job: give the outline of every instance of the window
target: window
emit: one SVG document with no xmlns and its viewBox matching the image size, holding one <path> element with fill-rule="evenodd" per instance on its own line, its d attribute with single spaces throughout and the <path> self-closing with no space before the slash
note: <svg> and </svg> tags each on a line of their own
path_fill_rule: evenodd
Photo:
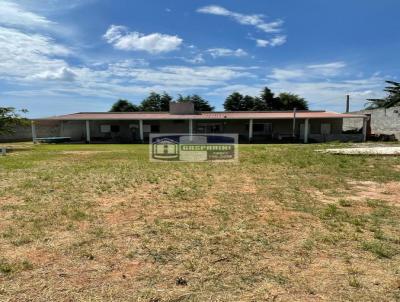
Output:
<svg viewBox="0 0 400 302">
<path fill-rule="evenodd" d="M 253 126 L 253 133 L 256 134 L 265 134 L 269 135 L 272 134 L 272 123 L 254 123 Z M 246 129 L 248 132 L 249 128 L 249 124 L 246 125 Z"/>
<path fill-rule="evenodd" d="M 176 124 L 184 124 L 185 120 L 173 120 L 173 123 Z"/>
<path fill-rule="evenodd" d="M 111 126 L 109 125 L 101 125 L 100 128 L 100 132 L 103 133 L 110 133 L 111 131 Z"/>
<path fill-rule="evenodd" d="M 158 125 L 151 125 L 151 129 L 150 129 L 151 131 L 149 132 L 154 133 L 159 133 L 160 131 L 160 126 Z"/>
<path fill-rule="evenodd" d="M 263 134 L 265 127 L 264 129 L 265 125 L 263 124 L 253 124 L 253 132 L 262 132 Z"/>
<path fill-rule="evenodd" d="M 212 133 L 216 133 L 220 132 L 220 125 L 210 125 L 210 132 Z"/>
<path fill-rule="evenodd" d="M 118 125 L 111 125 L 110 130 L 111 128 L 111 132 L 116 133 L 116 132 L 120 132 L 120 126 Z"/>
</svg>

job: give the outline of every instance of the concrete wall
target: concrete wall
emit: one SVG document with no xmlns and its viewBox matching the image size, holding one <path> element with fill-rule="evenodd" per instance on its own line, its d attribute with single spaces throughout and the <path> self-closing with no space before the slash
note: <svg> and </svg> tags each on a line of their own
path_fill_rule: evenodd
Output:
<svg viewBox="0 0 400 302">
<path fill-rule="evenodd" d="M 195 112 L 195 110 L 194 103 L 190 102 L 181 102 L 183 103 L 175 102 L 170 102 L 169 105 L 169 113 L 172 114 L 194 114 Z"/>
<path fill-rule="evenodd" d="M 399 141 L 400 139 L 400 106 L 395 107 L 375 109 L 373 110 L 363 110 L 355 112 L 350 112 L 356 114 L 365 114 L 371 116 L 370 124 L 372 134 L 394 134 Z M 362 119 L 344 119 L 343 130 L 353 130 L 362 128 Z"/>
<path fill-rule="evenodd" d="M 32 129 L 30 125 L 24 127 L 18 126 L 14 128 L 13 133 L 0 135 L 0 142 L 9 142 L 28 141 L 32 141 Z M 58 122 L 42 122 L 36 129 L 37 137 L 43 137 L 60 136 L 60 126 Z"/>
</svg>

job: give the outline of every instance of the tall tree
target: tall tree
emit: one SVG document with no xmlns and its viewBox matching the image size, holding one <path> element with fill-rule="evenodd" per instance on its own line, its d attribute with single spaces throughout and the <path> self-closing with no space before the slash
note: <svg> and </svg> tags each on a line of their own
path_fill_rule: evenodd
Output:
<svg viewBox="0 0 400 302">
<path fill-rule="evenodd" d="M 265 109 L 260 109 L 263 110 L 281 110 L 279 102 L 274 96 L 274 94 L 268 87 L 264 87 L 262 91 L 261 92 L 259 99 L 263 102 L 264 102 L 264 106 L 263 106 L 260 104 L 259 103 L 258 107 L 265 107 Z"/>
<path fill-rule="evenodd" d="M 263 111 L 270 110 L 267 106 L 266 102 L 261 98 L 259 97 L 255 97 L 253 98 L 254 102 L 254 105 L 252 111 Z"/>
<path fill-rule="evenodd" d="M 195 95 L 189 95 L 185 96 L 179 95 L 177 102 L 193 102 L 194 104 L 194 109 L 197 111 L 213 111 L 214 109 L 214 107 L 209 104 L 209 102 L 198 95 L 194 94 Z"/>
<path fill-rule="evenodd" d="M 13 127 L 20 125 L 20 126 L 24 126 L 28 125 L 28 120 L 20 115 L 16 109 L 12 107 L 0 107 L 0 134 L 12 133 L 15 131 Z M 28 111 L 24 109 L 19 111 L 22 113 L 26 113 Z"/>
<path fill-rule="evenodd" d="M 160 107 L 161 111 L 169 111 L 169 104 L 173 99 L 172 97 L 165 92 L 163 92 L 163 93 L 160 97 Z"/>
<path fill-rule="evenodd" d="M 368 103 L 367 109 L 386 108 L 387 108 L 400 105 L 400 84 L 399 82 L 391 81 L 385 81 L 386 83 L 390 85 L 390 86 L 385 87 L 384 91 L 388 93 L 388 94 L 385 98 L 381 99 L 367 99 Z"/>
<path fill-rule="evenodd" d="M 133 104 L 127 100 L 121 99 L 120 99 L 112 105 L 111 110 L 110 108 L 109 112 L 132 112 L 139 111 L 139 107 Z"/>
<path fill-rule="evenodd" d="M 257 105 L 257 99 L 251 96 L 247 95 L 245 96 L 244 96 L 241 102 L 240 110 L 243 111 L 247 111 L 258 110 L 256 109 L 255 109 Z"/>
<path fill-rule="evenodd" d="M 166 93 L 165 92 L 161 95 L 155 92 L 151 92 L 150 95 L 141 102 L 140 109 L 142 111 L 148 111 L 153 112 L 164 111 L 168 111 L 169 109 L 169 103 L 172 99 L 173 98 Z"/>
<path fill-rule="evenodd" d="M 298 110 L 308 110 L 309 106 L 308 107 L 308 102 L 303 98 L 295 94 L 289 93 L 280 93 L 278 97 L 279 101 L 279 106 L 282 108 L 279 110 L 292 110 L 295 108 Z"/>
<path fill-rule="evenodd" d="M 242 109 L 242 104 L 241 104 L 243 100 L 243 95 L 237 92 L 233 92 L 232 94 L 227 97 L 225 101 L 223 106 L 226 111 L 241 111 Z"/>
<path fill-rule="evenodd" d="M 255 108 L 258 103 L 253 97 L 248 95 L 244 96 L 237 92 L 233 93 L 227 97 L 224 103 L 224 109 L 227 111 L 250 111 L 257 110 Z"/>
</svg>

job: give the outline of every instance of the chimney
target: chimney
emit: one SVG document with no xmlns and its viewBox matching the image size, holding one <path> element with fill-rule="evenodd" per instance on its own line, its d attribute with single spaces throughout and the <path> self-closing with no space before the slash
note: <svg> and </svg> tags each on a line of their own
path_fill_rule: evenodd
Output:
<svg viewBox="0 0 400 302">
<path fill-rule="evenodd" d="M 349 113 L 350 103 L 350 96 L 348 93 L 346 96 L 346 111 L 344 112 Z"/>
<path fill-rule="evenodd" d="M 194 103 L 190 102 L 177 102 L 171 101 L 169 105 L 169 113 L 172 114 L 183 114 L 181 115 L 188 114 L 194 114 L 195 112 L 194 107 Z"/>
</svg>

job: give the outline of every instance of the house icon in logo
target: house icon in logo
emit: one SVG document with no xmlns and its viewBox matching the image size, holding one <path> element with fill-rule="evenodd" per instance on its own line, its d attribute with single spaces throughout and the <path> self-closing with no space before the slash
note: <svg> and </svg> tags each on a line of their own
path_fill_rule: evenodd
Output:
<svg viewBox="0 0 400 302">
<path fill-rule="evenodd" d="M 165 138 L 158 138 L 152 145 L 152 155 L 154 159 L 161 160 L 171 161 L 172 160 L 179 160 L 179 144 L 175 141 L 173 139 Z"/>
</svg>

